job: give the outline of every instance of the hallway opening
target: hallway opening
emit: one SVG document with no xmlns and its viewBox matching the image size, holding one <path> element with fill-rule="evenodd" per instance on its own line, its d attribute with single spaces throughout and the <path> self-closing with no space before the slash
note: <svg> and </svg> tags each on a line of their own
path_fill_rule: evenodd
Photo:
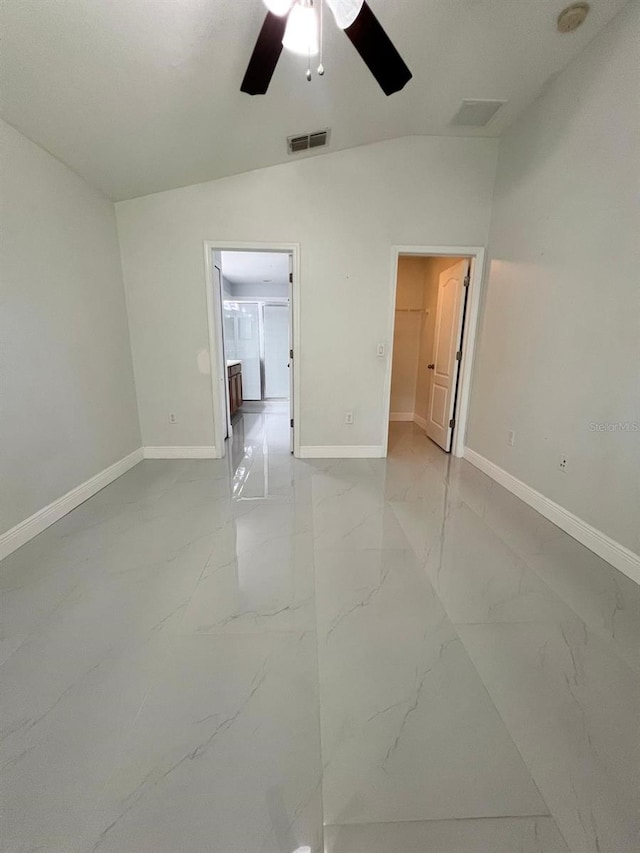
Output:
<svg viewBox="0 0 640 853">
<path fill-rule="evenodd" d="M 412 422 L 447 454 L 463 455 L 484 252 L 481 248 L 440 247 L 395 247 L 393 253 L 391 339 L 393 343 L 388 373 L 388 393 L 385 423 L 387 453 L 389 449 L 389 424 L 393 422 Z"/>
</svg>

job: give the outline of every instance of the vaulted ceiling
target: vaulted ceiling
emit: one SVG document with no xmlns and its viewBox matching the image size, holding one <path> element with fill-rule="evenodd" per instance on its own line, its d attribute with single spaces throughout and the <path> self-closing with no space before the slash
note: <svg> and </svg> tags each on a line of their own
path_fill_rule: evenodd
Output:
<svg viewBox="0 0 640 853">
<path fill-rule="evenodd" d="M 327 15 L 325 30 L 324 77 L 305 80 L 305 59 L 283 51 L 267 95 L 251 97 L 238 90 L 266 9 L 261 0 L 2 0 L 2 114 L 5 119 L 116 201 L 288 161 L 286 136 L 331 127 L 330 151 L 412 134 L 497 136 L 624 4 L 626 0 L 591 0 L 591 11 L 583 27 L 569 35 L 558 34 L 555 22 L 565 0 L 368 0 L 414 75 L 403 91 L 386 98 L 347 38 Z M 487 128 L 465 128 L 449 124 L 463 99 L 508 100 Z"/>
</svg>

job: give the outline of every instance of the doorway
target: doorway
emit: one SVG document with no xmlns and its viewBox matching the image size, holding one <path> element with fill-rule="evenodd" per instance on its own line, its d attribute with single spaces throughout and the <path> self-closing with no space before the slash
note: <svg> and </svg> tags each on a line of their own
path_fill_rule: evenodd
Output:
<svg viewBox="0 0 640 853">
<path fill-rule="evenodd" d="M 411 421 L 447 453 L 459 456 L 463 454 L 484 251 L 480 248 L 452 249 L 420 247 L 395 247 L 393 255 L 393 313 L 391 321 L 393 346 L 388 378 L 388 407 L 385 425 L 387 442 L 390 421 Z"/>
<path fill-rule="evenodd" d="M 278 425 L 287 431 L 289 452 L 296 453 L 295 412 L 297 402 L 295 390 L 297 379 L 294 367 L 296 323 L 294 326 L 294 293 L 297 263 L 297 246 L 235 244 L 231 246 L 205 242 L 210 353 L 216 450 L 219 456 L 226 455 L 226 443 L 236 431 L 245 429 L 248 415 L 277 414 Z"/>
</svg>

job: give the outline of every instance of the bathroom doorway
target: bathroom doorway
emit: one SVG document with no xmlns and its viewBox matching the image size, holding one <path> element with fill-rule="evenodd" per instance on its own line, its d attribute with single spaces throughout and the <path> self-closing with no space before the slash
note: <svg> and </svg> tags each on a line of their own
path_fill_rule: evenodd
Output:
<svg viewBox="0 0 640 853">
<path fill-rule="evenodd" d="M 212 346 L 212 359 L 217 356 L 217 376 L 214 380 L 214 408 L 221 414 L 216 419 L 216 441 L 224 442 L 236 430 L 243 415 L 265 413 L 276 415 L 286 424 L 290 452 L 295 450 L 293 307 L 295 248 L 221 247 L 207 242 L 206 247 L 210 265 L 212 288 L 207 294 L 210 301 L 210 342 Z"/>
</svg>

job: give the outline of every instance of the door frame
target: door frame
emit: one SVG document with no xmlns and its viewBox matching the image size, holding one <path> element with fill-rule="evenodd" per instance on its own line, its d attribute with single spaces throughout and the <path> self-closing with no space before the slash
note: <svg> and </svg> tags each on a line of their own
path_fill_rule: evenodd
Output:
<svg viewBox="0 0 640 853">
<path fill-rule="evenodd" d="M 452 440 L 451 455 L 463 458 L 468 420 L 472 374 L 476 350 L 480 303 L 484 276 L 485 248 L 478 246 L 429 246 L 393 245 L 391 253 L 391 268 L 390 301 L 388 329 L 388 352 L 383 413 L 384 420 L 382 428 L 384 455 L 388 454 L 388 443 L 392 369 L 395 326 L 395 313 L 399 256 L 403 255 L 464 258 L 469 258 L 471 263 L 469 291 L 468 295 L 462 344 L 462 359 L 460 363 L 455 417 L 456 421 Z"/>
<path fill-rule="evenodd" d="M 233 436 L 233 430 L 230 411 L 230 389 L 227 375 L 227 381 L 224 382 L 223 416 L 224 428 L 222 437 L 224 441 Z M 213 300 L 220 309 L 222 305 L 222 271 L 215 263 L 215 259 L 212 259 L 213 291 Z M 219 359 L 221 363 L 225 363 L 225 351 L 224 328 L 221 314 L 221 319 L 220 336 L 216 351 Z M 219 273 L 219 281 L 217 280 L 216 271 Z"/>
<path fill-rule="evenodd" d="M 214 252 L 234 251 L 241 252 L 266 252 L 290 254 L 292 258 L 293 276 L 289 306 L 289 321 L 293 342 L 294 358 L 291 362 L 293 397 L 290 401 L 290 410 L 293 421 L 293 452 L 295 457 L 299 457 L 300 441 L 299 431 L 300 417 L 300 371 L 297 366 L 300 360 L 300 243 L 274 243 L 215 240 L 203 240 L 210 373 L 213 413 L 214 441 L 217 459 L 225 456 L 225 385 L 227 380 L 224 359 L 221 299 L 215 289 L 214 265 Z"/>
</svg>

